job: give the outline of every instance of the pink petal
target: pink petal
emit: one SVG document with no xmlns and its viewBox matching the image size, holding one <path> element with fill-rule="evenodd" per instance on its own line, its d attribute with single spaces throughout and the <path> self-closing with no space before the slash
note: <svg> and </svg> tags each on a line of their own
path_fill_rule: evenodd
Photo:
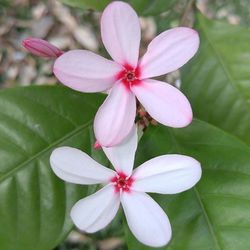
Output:
<svg viewBox="0 0 250 250">
<path fill-rule="evenodd" d="M 77 202 L 73 207 L 71 211 L 71 217 L 74 223 L 79 229 L 89 233 L 93 233 L 107 226 L 113 219 L 117 213 L 120 204 L 120 200 L 119 195 L 114 192 L 114 187 L 110 185 L 106 186 L 97 192 Z"/>
<path fill-rule="evenodd" d="M 114 171 L 103 166 L 95 161 L 81 150 L 69 147 L 62 147 L 55 149 L 52 153 L 50 157 L 50 163 L 53 170 L 56 175 L 60 178 L 68 182 L 79 184 L 90 184 L 105 183 L 109 182 L 111 178 L 115 175 Z"/>
<path fill-rule="evenodd" d="M 118 72 L 122 71 L 122 67 L 114 62 L 106 59 L 89 51 L 83 50 L 71 50 L 73 51 L 66 52 L 55 61 L 54 68 L 53 70 L 56 77 L 65 85 L 75 90 L 83 92 L 98 92 L 103 91 L 108 89 L 112 86 L 115 81 L 115 78 Z"/>
<path fill-rule="evenodd" d="M 130 229 L 136 238 L 141 242 L 146 245 L 154 247 L 158 247 L 163 246 L 167 244 L 171 238 L 171 226 L 169 220 L 167 216 L 160 206 L 147 194 L 133 191 L 135 192 L 129 193 L 123 192 L 121 196 L 121 200 L 125 215 Z"/>
<path fill-rule="evenodd" d="M 174 127 L 184 127 L 191 123 L 192 119 L 192 110 L 189 102 L 185 96 L 176 88 L 166 83 L 154 80 L 148 79 L 150 80 L 144 80 L 141 84 L 132 86 L 131 89 L 150 115 L 156 120 L 161 123 L 167 126 Z"/>
<path fill-rule="evenodd" d="M 102 15 L 101 22 L 101 32 L 102 38 L 104 45 L 112 58 L 117 62 L 123 65 L 129 64 L 130 66 L 135 67 L 137 66 L 139 51 L 140 39 L 141 37 L 139 20 L 137 15 L 135 11 L 127 4 L 123 2 L 119 1 L 115 1 L 107 6 L 104 11 Z"/>
<path fill-rule="evenodd" d="M 186 156 L 182 155 L 176 155 L 165 155 L 154 158 L 146 162 L 137 168 L 134 172 L 133 176 L 135 181 L 133 184 L 133 190 L 145 192 L 152 192 L 164 194 L 173 194 L 182 192 L 189 189 L 195 185 L 199 181 L 201 177 L 201 170 L 200 163 L 191 157 Z"/>
<path fill-rule="evenodd" d="M 152 40 L 148 47 L 147 51 L 140 61 L 141 69 L 141 79 L 145 79 L 169 73 L 180 68 L 186 63 L 194 56 L 198 49 L 199 45 L 199 38 L 198 34 L 195 30 L 188 28 L 182 27 L 178 27 L 166 31 L 162 33 Z"/>
<path fill-rule="evenodd" d="M 129 176 L 131 175 L 134 163 L 135 154 L 137 147 L 138 136 L 137 135 L 137 129 L 135 125 L 132 129 L 132 130 L 125 140 L 120 144 L 116 145 L 117 146 L 106 148 L 108 147 L 103 147 L 103 149 L 108 158 L 116 170 L 117 172 L 121 172 Z"/>
<path fill-rule="evenodd" d="M 102 146 L 107 147 L 113 146 L 118 144 L 122 142 L 126 138 L 130 132 L 133 126 L 135 118 L 136 110 L 136 100 L 134 95 L 122 82 L 116 82 L 114 86 L 106 99 L 102 105 L 99 109 L 96 115 L 94 122 L 94 130 L 97 140 Z"/>
</svg>

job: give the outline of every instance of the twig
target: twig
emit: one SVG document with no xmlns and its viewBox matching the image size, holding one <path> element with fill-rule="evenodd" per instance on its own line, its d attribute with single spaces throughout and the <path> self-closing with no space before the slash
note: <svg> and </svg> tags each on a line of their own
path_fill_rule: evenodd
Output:
<svg viewBox="0 0 250 250">
<path fill-rule="evenodd" d="M 195 0 L 189 0 L 187 4 L 184 12 L 181 18 L 180 25 L 181 26 L 186 26 L 188 18 L 188 16 L 190 12 L 191 11 L 192 11 L 194 3 L 195 3 Z"/>
</svg>

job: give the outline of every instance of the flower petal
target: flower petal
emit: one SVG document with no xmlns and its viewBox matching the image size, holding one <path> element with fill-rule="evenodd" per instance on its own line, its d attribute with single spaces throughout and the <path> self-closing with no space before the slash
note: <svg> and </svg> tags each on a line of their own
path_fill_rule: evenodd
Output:
<svg viewBox="0 0 250 250">
<path fill-rule="evenodd" d="M 73 207 L 71 211 L 71 217 L 74 223 L 79 229 L 89 233 L 93 233 L 107 226 L 113 219 L 117 213 L 120 203 L 120 199 L 118 194 L 114 192 L 114 186 L 108 185 L 103 188 L 97 192 L 85 198 L 78 201 Z"/>
<path fill-rule="evenodd" d="M 150 80 L 144 80 L 140 84 L 131 86 L 131 88 L 135 95 L 145 108 L 148 113 L 156 120 L 164 125 L 178 128 L 179 127 L 184 127 L 191 123 L 192 119 L 192 110 L 189 102 L 185 96 L 176 88 L 166 83 L 154 80 L 148 79 Z"/>
<path fill-rule="evenodd" d="M 133 126 L 135 118 L 136 112 L 136 100 L 134 95 L 122 82 L 116 82 L 114 86 L 106 99 L 102 105 L 99 109 L 96 115 L 94 122 L 94 130 L 97 141 L 103 146 L 108 147 L 116 145 L 120 143 L 127 137 L 131 130 Z"/>
<path fill-rule="evenodd" d="M 129 228 L 137 239 L 144 244 L 154 247 L 158 247 L 163 246 L 167 244 L 171 238 L 171 226 L 168 217 L 162 209 L 150 196 L 145 193 L 135 192 L 136 191 L 128 193 L 123 192 L 121 196 L 121 200 L 125 215 L 126 216 Z"/>
<path fill-rule="evenodd" d="M 93 53 L 89 51 L 83 50 L 71 50 L 73 51 L 66 52 L 55 61 L 54 68 L 53 70 L 56 77 L 65 85 L 75 90 L 83 92 L 98 92 L 103 91 L 108 89 L 112 86 L 115 81 L 115 78 L 118 72 L 120 72 L 123 68 L 118 64 Z"/>
<path fill-rule="evenodd" d="M 129 176 L 131 175 L 134 163 L 135 154 L 137 147 L 138 136 L 137 135 L 137 129 L 135 124 L 130 133 L 124 141 L 120 144 L 116 145 L 117 146 L 106 148 L 108 147 L 103 147 L 103 149 L 106 155 L 116 170 L 117 172 L 121 172 Z"/>
<path fill-rule="evenodd" d="M 52 153 L 50 157 L 50 163 L 53 170 L 56 175 L 60 178 L 68 182 L 79 184 L 89 184 L 106 183 L 115 175 L 114 171 L 103 166 L 95 161 L 90 157 L 86 154 L 80 150 L 74 148 L 68 147 L 62 147 L 55 149 Z"/>
<path fill-rule="evenodd" d="M 173 194 L 182 192 L 189 189 L 195 185 L 199 181 L 201 177 L 201 170 L 200 163 L 193 158 L 188 156 L 180 155 L 172 154 L 174 155 L 165 155 L 154 158 L 146 162 L 137 168 L 134 172 L 133 176 L 135 180 L 133 184 L 133 190 L 147 192 L 152 192 L 166 194 Z"/>
<path fill-rule="evenodd" d="M 139 20 L 137 15 L 135 11 L 127 4 L 123 2 L 119 1 L 115 1 L 107 6 L 104 11 L 102 15 L 101 22 L 101 33 L 103 42 L 105 47 L 109 53 L 113 60 L 123 65 L 129 64 L 130 66 L 135 67 L 137 66 L 139 53 L 139 48 L 141 36 Z"/>
<path fill-rule="evenodd" d="M 178 27 L 166 31 L 162 33 L 152 40 L 148 47 L 147 51 L 140 61 L 141 71 L 141 79 L 145 79 L 169 73 L 180 68 L 186 63 L 194 56 L 198 49 L 199 45 L 199 37 L 198 33 L 194 30 L 189 28 L 183 27 Z"/>
</svg>

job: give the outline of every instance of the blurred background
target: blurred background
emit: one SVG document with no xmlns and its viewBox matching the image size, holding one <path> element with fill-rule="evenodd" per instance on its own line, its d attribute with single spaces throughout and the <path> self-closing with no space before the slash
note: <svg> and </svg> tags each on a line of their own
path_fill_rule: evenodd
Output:
<svg viewBox="0 0 250 250">
<path fill-rule="evenodd" d="M 61 2 L 54 0 L 41 1 L 37 0 L 0 0 L 0 88 L 11 87 L 18 85 L 43 84 L 55 84 L 56 80 L 53 76 L 51 70 L 53 61 L 36 57 L 28 53 L 22 48 L 21 41 L 30 36 L 41 38 L 49 41 L 64 51 L 77 48 L 82 48 L 91 50 L 95 52 L 100 52 L 105 55 L 105 51 L 101 42 L 99 28 L 100 12 L 94 11 L 90 9 L 81 9 L 67 6 Z M 223 19 L 232 24 L 239 24 L 248 25 L 250 22 L 250 0 L 201 0 L 195 1 L 191 0 L 166 0 L 166 9 L 154 10 L 160 12 L 154 18 L 150 16 L 150 10 L 139 14 L 142 15 L 141 22 L 143 33 L 142 49 L 141 53 L 143 53 L 147 44 L 155 35 L 164 30 L 178 25 L 189 26 L 193 26 L 194 17 L 193 19 L 194 12 L 198 9 L 205 15 L 210 18 Z M 75 1 L 65 1 L 71 3 Z"/>
<path fill-rule="evenodd" d="M 88 8 L 81 9 L 66 5 L 63 2 L 73 3 L 75 1 L 62 1 L 50 0 L 46 1 L 30 0 L 0 0 L 0 88 L 10 88 L 16 86 L 51 84 L 58 83 L 52 73 L 53 60 L 40 58 L 30 54 L 21 46 L 21 41 L 30 36 L 40 38 L 47 40 L 64 51 L 78 48 L 90 50 L 101 54 L 107 56 L 101 41 L 99 27 L 99 23 L 101 12 L 95 11 Z M 154 17 L 150 16 L 151 9 L 141 12 L 138 8 L 142 29 L 142 39 L 141 54 L 143 54 L 149 41 L 162 31 L 175 26 L 187 26 L 192 27 L 194 24 L 196 12 L 200 11 L 209 18 L 223 20 L 233 25 L 241 24 L 247 26 L 250 24 L 250 0 L 243 0 L 166 0 L 166 9 L 161 9 L 154 8 Z M 75 231 L 70 234 L 65 242 L 56 248 L 57 250 L 72 249 L 106 250 L 125 249 L 122 240 L 119 236 L 119 225 L 120 221 L 114 224 L 114 228 L 110 228 L 112 234 L 107 231 L 101 232 L 92 236 L 86 236 Z M 178 71 L 167 76 L 167 81 L 174 83 L 178 78 Z M 153 5 L 159 0 L 152 0 Z"/>
</svg>

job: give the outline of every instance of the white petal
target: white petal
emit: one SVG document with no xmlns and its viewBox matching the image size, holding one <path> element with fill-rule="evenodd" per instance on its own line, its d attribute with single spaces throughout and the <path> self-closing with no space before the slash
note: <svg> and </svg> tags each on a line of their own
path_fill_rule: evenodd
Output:
<svg viewBox="0 0 250 250">
<path fill-rule="evenodd" d="M 108 89 L 114 84 L 116 77 L 117 73 L 121 71 L 123 67 L 116 63 L 112 61 L 106 59 L 100 56 L 89 51 L 83 50 L 72 50 L 61 55 L 55 62 L 53 70 L 56 77 L 65 85 L 75 90 L 83 92 L 99 92 L 104 91 Z"/>
<path fill-rule="evenodd" d="M 94 129 L 95 135 L 97 140 L 102 146 L 109 147 L 116 145 L 122 142 L 128 135 L 132 129 L 134 123 L 136 112 L 136 100 L 134 95 L 124 84 L 120 82 L 116 82 L 110 93 L 102 105 L 99 109 L 95 117 L 94 124 Z"/>
<path fill-rule="evenodd" d="M 182 92 L 169 84 L 162 82 L 150 79 L 146 80 L 142 80 L 141 84 L 131 86 L 132 90 L 138 99 L 145 108 L 148 113 L 157 121 L 167 126 L 179 128 L 180 127 L 184 127 L 190 124 L 192 120 L 193 115 L 191 106 L 188 100 Z"/>
<path fill-rule="evenodd" d="M 119 1 L 115 1 L 107 6 L 104 11 L 102 15 L 101 22 L 101 33 L 103 42 L 107 50 L 112 58 L 117 62 L 123 65 L 129 64 L 130 66 L 135 67 L 137 66 L 139 51 L 140 38 L 141 38 L 140 26 L 138 17 L 135 11 L 126 3 Z"/>
<path fill-rule="evenodd" d="M 137 135 L 137 129 L 135 125 L 130 133 L 127 137 L 122 143 L 112 147 L 106 148 L 108 147 L 103 147 L 103 149 L 108 158 L 116 170 L 117 172 L 121 172 L 129 176 L 131 175 L 134 163 L 135 154 L 137 147 L 138 136 Z"/>
<path fill-rule="evenodd" d="M 125 215 L 127 219 L 128 225 L 130 229 L 136 238 L 141 242 L 146 245 L 154 247 L 158 247 L 163 246 L 167 244 L 171 238 L 171 226 L 169 220 L 167 216 L 160 206 L 148 195 L 144 193 L 136 192 L 132 192 L 128 193 L 124 192 L 121 196 L 121 200 Z"/>
<path fill-rule="evenodd" d="M 135 180 L 133 184 L 133 190 L 147 192 L 152 192 L 166 194 L 173 194 L 182 192 L 189 189 L 195 185 L 199 181 L 201 177 L 201 170 L 200 163 L 193 158 L 188 156 L 182 155 L 172 154 L 174 155 L 165 155 L 154 158 L 146 162 L 140 166 L 134 171 L 133 176 Z"/>
<path fill-rule="evenodd" d="M 103 166 L 95 161 L 81 150 L 69 147 L 62 147 L 55 149 L 52 153 L 50 157 L 50 163 L 53 170 L 58 177 L 68 182 L 79 184 L 89 184 L 106 183 L 115 175 L 114 171 Z"/>
<path fill-rule="evenodd" d="M 147 51 L 140 61 L 141 71 L 141 79 L 145 79 L 169 73 L 180 68 L 192 58 L 197 51 L 199 46 L 199 38 L 198 33 L 194 30 L 189 28 L 183 27 L 178 27 L 166 31 L 162 33 L 152 40 L 148 47 Z"/>
<path fill-rule="evenodd" d="M 78 201 L 73 207 L 71 211 L 71 217 L 74 223 L 79 229 L 89 233 L 93 233 L 105 227 L 112 221 L 116 214 L 119 208 L 120 200 L 119 194 L 114 192 L 114 188 L 112 185 L 108 185 L 92 195 Z"/>
</svg>

